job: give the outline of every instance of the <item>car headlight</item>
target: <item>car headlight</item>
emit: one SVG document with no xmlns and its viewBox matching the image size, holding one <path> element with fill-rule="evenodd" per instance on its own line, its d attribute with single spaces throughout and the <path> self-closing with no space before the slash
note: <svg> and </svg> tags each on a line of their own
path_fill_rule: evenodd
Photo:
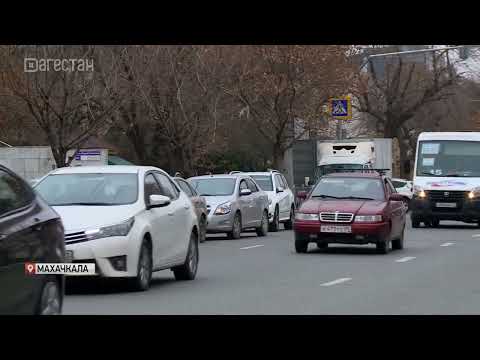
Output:
<svg viewBox="0 0 480 360">
<path fill-rule="evenodd" d="M 383 220 L 382 215 L 359 215 L 355 216 L 355 222 L 380 222 Z"/>
<path fill-rule="evenodd" d="M 414 196 L 421 198 L 425 198 L 426 196 L 426 194 L 424 190 L 419 186 L 414 186 L 413 189 Z"/>
<path fill-rule="evenodd" d="M 297 212 L 296 214 L 295 212 L 295 219 L 298 220 L 306 220 L 315 221 L 319 221 L 319 216 L 318 214 L 304 213 Z"/>
<path fill-rule="evenodd" d="M 232 208 L 231 207 L 231 203 L 229 202 L 222 204 L 217 207 L 214 213 L 216 215 L 225 215 L 231 212 Z"/>
<path fill-rule="evenodd" d="M 269 205 L 273 204 L 272 203 L 272 199 L 269 199 L 268 202 Z"/>
<path fill-rule="evenodd" d="M 132 217 L 126 221 L 119 224 L 114 225 L 91 230 L 85 232 L 89 239 L 91 240 L 116 236 L 127 236 L 134 224 L 134 218 Z"/>
<path fill-rule="evenodd" d="M 468 193 L 468 198 L 471 199 L 477 198 L 480 197 L 480 187 L 477 187 L 475 188 Z"/>
</svg>

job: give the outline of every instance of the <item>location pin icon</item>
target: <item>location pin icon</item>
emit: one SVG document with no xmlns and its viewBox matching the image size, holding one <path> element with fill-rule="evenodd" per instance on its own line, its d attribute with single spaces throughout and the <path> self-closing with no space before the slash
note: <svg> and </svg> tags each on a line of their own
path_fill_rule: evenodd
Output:
<svg viewBox="0 0 480 360">
<path fill-rule="evenodd" d="M 27 263 L 25 267 L 26 267 L 26 272 L 29 274 L 33 274 L 34 272 L 34 265 L 30 263 Z"/>
</svg>

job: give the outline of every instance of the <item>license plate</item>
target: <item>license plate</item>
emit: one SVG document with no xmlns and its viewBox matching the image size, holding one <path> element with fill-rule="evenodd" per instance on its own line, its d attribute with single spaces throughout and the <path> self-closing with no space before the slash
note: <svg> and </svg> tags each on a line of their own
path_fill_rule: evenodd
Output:
<svg viewBox="0 0 480 360">
<path fill-rule="evenodd" d="M 455 203 L 436 203 L 436 207 L 449 208 L 454 208 L 458 205 Z"/>
<path fill-rule="evenodd" d="M 66 250 L 65 253 L 65 262 L 68 262 L 69 263 L 73 261 L 73 250 Z"/>
<path fill-rule="evenodd" d="M 334 233 L 351 233 L 351 226 L 347 226 L 329 225 L 321 225 L 321 232 Z"/>
</svg>

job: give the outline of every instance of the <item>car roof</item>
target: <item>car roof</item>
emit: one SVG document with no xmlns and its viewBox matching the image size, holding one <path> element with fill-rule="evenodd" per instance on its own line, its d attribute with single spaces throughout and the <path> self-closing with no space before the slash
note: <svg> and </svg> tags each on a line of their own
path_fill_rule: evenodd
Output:
<svg viewBox="0 0 480 360">
<path fill-rule="evenodd" d="M 123 173 L 121 174 L 130 173 L 142 173 L 146 172 L 150 170 L 164 171 L 156 167 L 142 166 L 120 165 L 106 165 L 104 166 L 81 166 L 67 167 L 59 168 L 54 170 L 49 174 L 56 174 L 54 175 L 63 174 L 70 174 L 93 173 Z"/>
<path fill-rule="evenodd" d="M 351 172 L 349 173 L 332 173 L 322 176 L 327 178 L 334 177 L 338 177 L 357 178 L 366 178 L 383 179 L 383 176 L 375 172 Z"/>
<path fill-rule="evenodd" d="M 231 174 L 233 175 L 225 174 L 219 174 L 205 175 L 192 177 L 187 180 L 200 179 L 212 179 L 219 178 L 232 179 L 236 179 L 240 177 L 249 177 L 244 175 L 246 174 L 241 173 L 243 174 Z"/>
<path fill-rule="evenodd" d="M 280 174 L 277 172 L 246 172 L 242 174 L 250 176 L 252 175 L 255 175 L 270 176 L 273 174 Z"/>
</svg>

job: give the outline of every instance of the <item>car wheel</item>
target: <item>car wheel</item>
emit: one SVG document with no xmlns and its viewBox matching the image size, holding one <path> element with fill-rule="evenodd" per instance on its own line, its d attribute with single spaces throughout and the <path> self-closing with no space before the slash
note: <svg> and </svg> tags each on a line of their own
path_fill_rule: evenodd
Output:
<svg viewBox="0 0 480 360">
<path fill-rule="evenodd" d="M 242 223 L 241 218 L 241 214 L 238 212 L 237 212 L 234 217 L 232 228 L 232 231 L 228 233 L 228 238 L 231 239 L 239 239 L 241 236 Z"/>
<path fill-rule="evenodd" d="M 399 238 L 392 241 L 392 248 L 396 250 L 400 250 L 404 248 L 404 231 L 405 229 L 403 227 L 401 234 Z"/>
<path fill-rule="evenodd" d="M 376 243 L 376 249 L 377 253 L 382 254 L 388 254 L 388 253 L 390 250 L 390 244 L 391 244 L 390 240 L 387 239 L 387 240 Z"/>
<path fill-rule="evenodd" d="M 263 213 L 260 227 L 256 229 L 256 231 L 257 235 L 262 237 L 267 235 L 268 231 L 268 212 L 266 209 Z"/>
<path fill-rule="evenodd" d="M 193 231 L 190 238 L 189 247 L 186 259 L 184 264 L 180 266 L 173 268 L 174 275 L 176 280 L 191 280 L 195 279 L 198 267 L 199 256 L 198 249 L 197 235 Z"/>
<path fill-rule="evenodd" d="M 326 242 L 318 242 L 317 245 L 318 248 L 321 249 L 327 249 L 328 247 L 328 243 Z"/>
<path fill-rule="evenodd" d="M 280 225 L 279 220 L 279 210 L 277 206 L 275 209 L 273 220 L 271 225 L 270 223 L 270 231 L 273 232 L 278 232 L 279 230 Z"/>
<path fill-rule="evenodd" d="M 295 210 L 293 206 L 292 205 L 290 213 L 290 217 L 289 220 L 284 223 L 284 226 L 285 230 L 291 230 L 293 229 L 293 225 L 295 214 Z"/>
<path fill-rule="evenodd" d="M 431 220 L 431 226 L 436 228 L 437 226 L 438 228 L 440 221 L 438 219 L 435 219 Z"/>
<path fill-rule="evenodd" d="M 206 215 L 202 215 L 199 226 L 200 228 L 200 236 L 199 238 L 201 243 L 205 242 L 206 240 L 207 224 L 207 220 L 205 216 Z"/>
<path fill-rule="evenodd" d="M 416 219 L 412 218 L 411 220 L 412 224 L 412 228 L 419 228 L 420 226 L 420 221 Z"/>
<path fill-rule="evenodd" d="M 44 285 L 41 294 L 38 307 L 37 308 L 37 314 L 42 315 L 60 315 L 62 311 L 62 296 L 61 292 L 60 287 L 56 279 L 48 279 Z"/>
<path fill-rule="evenodd" d="M 295 249 L 297 253 L 307 253 L 308 249 L 308 241 L 306 237 L 302 234 L 295 233 Z"/>
<path fill-rule="evenodd" d="M 131 279 L 131 286 L 134 291 L 145 291 L 149 289 L 152 275 L 153 268 L 152 259 L 152 253 L 151 248 L 146 239 L 144 239 L 141 247 L 138 261 L 137 270 L 137 276 Z"/>
</svg>

